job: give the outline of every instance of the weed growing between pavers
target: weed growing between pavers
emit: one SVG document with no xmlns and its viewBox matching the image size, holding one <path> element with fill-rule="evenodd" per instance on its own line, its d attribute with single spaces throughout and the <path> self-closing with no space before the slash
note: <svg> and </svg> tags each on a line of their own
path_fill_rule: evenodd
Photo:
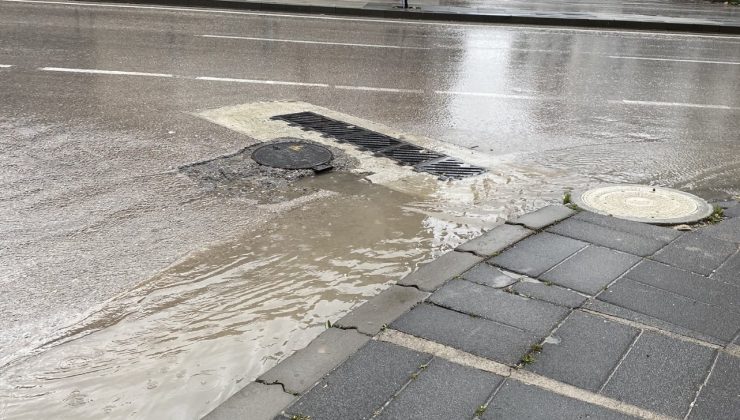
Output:
<svg viewBox="0 0 740 420">
<path fill-rule="evenodd" d="M 296 414 L 298 415 L 293 415 L 291 416 L 291 420 L 311 420 L 311 417 L 306 415 Z"/>
<path fill-rule="evenodd" d="M 571 193 L 566 191 L 563 197 L 563 204 L 565 205 L 572 204 L 571 195 Z"/>
<path fill-rule="evenodd" d="M 724 218 L 724 210 L 722 207 L 715 205 L 712 214 L 706 219 L 708 223 L 712 224 L 716 224 L 723 220 Z"/>
<path fill-rule="evenodd" d="M 543 346 L 540 344 L 533 344 L 527 353 L 523 355 L 520 362 L 516 367 L 520 368 L 533 363 L 537 361 L 535 355 L 543 350 Z"/>
<path fill-rule="evenodd" d="M 487 408 L 487 406 L 485 405 L 480 405 L 475 411 L 475 416 L 479 417 L 483 415 L 485 412 Z"/>
</svg>

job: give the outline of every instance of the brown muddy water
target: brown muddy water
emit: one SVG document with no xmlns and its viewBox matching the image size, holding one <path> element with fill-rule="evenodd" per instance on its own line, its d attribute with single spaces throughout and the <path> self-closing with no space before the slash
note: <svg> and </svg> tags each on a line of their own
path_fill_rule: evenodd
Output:
<svg viewBox="0 0 740 420">
<path fill-rule="evenodd" d="M 0 368 L 0 418 L 9 420 L 45 417 L 57 419 L 142 418 L 200 418 L 233 393 L 297 349 L 302 348 L 324 329 L 327 320 L 335 320 L 418 266 L 516 213 L 557 200 L 563 191 L 552 182 L 565 175 L 521 172 L 518 177 L 509 169 L 506 176 L 494 174 L 472 181 L 442 184 L 442 190 L 419 191 L 418 184 L 394 189 L 372 183 L 360 174 L 335 173 L 299 180 L 302 187 L 326 192 L 323 197 L 280 216 L 258 231 L 191 254 L 160 274 L 108 302 L 68 330 L 60 338 Z M 569 178 L 558 185 L 573 184 Z"/>
</svg>

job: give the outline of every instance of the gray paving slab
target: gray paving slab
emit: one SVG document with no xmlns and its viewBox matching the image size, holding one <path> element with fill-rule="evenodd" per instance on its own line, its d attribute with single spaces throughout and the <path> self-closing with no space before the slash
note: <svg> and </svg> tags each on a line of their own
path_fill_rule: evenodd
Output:
<svg viewBox="0 0 740 420">
<path fill-rule="evenodd" d="M 538 230 L 565 219 L 575 214 L 575 211 L 563 205 L 550 205 L 523 215 L 511 221 L 510 223 L 522 225 L 530 229 Z"/>
<path fill-rule="evenodd" d="M 648 331 L 645 331 L 638 339 L 603 389 L 603 394 L 656 412 L 679 418 L 683 418 L 688 412 L 690 405 L 706 376 L 716 352 L 709 348 L 671 338 Z"/>
<path fill-rule="evenodd" d="M 586 243 L 554 234 L 543 232 L 525 239 L 489 261 L 493 264 L 505 269 L 535 277 L 540 275 L 574 253 L 586 246 Z"/>
<path fill-rule="evenodd" d="M 252 382 L 236 393 L 203 418 L 205 420 L 229 420 L 240 419 L 261 420 L 271 420 L 293 401 L 298 397 L 284 392 L 280 385 L 268 385 Z"/>
<path fill-rule="evenodd" d="M 690 419 L 740 419 L 740 358 L 723 353 L 720 353 L 706 384 L 702 389 L 691 412 Z"/>
<path fill-rule="evenodd" d="M 516 282 L 519 277 L 515 277 L 511 275 L 507 275 L 499 269 L 484 262 L 478 264 L 463 274 L 461 277 L 466 280 L 479 284 L 495 288 L 504 288 Z"/>
<path fill-rule="evenodd" d="M 581 306 L 588 298 L 576 292 L 551 284 L 547 284 L 537 281 L 521 281 L 512 287 L 515 292 L 525 296 L 549 302 L 554 304 L 571 308 L 576 308 Z"/>
<path fill-rule="evenodd" d="M 369 300 L 359 307 L 351 311 L 337 322 L 336 325 L 345 328 L 355 328 L 360 332 L 364 334 L 373 335 L 377 334 L 384 326 L 390 323 L 417 304 L 429 296 L 429 293 L 421 291 L 415 288 L 394 285 Z"/>
<path fill-rule="evenodd" d="M 646 260 L 641 262 L 625 276 L 629 279 L 690 298 L 711 305 L 718 306 L 731 311 L 740 312 L 740 287 L 729 284 L 720 279 L 712 279 L 689 272 L 675 267 L 652 261 Z"/>
<path fill-rule="evenodd" d="M 300 394 L 306 391 L 321 379 L 324 375 L 344 361 L 366 343 L 371 338 L 352 330 L 343 330 L 336 328 L 330 328 L 323 332 L 306 347 L 293 354 L 259 377 L 260 381 L 267 383 L 281 383 L 286 391 L 293 394 Z"/>
<path fill-rule="evenodd" d="M 572 218 L 578 220 L 594 224 L 632 234 L 645 237 L 667 243 L 675 239 L 683 233 L 673 229 L 620 219 L 615 217 L 606 216 L 586 211 L 581 211 Z"/>
<path fill-rule="evenodd" d="M 548 228 L 546 231 L 577 239 L 594 244 L 640 256 L 650 256 L 664 246 L 666 242 L 637 235 L 574 219 L 569 219 Z"/>
<path fill-rule="evenodd" d="M 428 299 L 435 304 L 461 312 L 482 317 L 494 321 L 528 331 L 543 337 L 549 334 L 552 330 L 568 313 L 569 309 L 546 302 L 525 297 L 462 280 L 456 280 L 444 285 Z"/>
<path fill-rule="evenodd" d="M 391 324 L 391 328 L 419 337 L 431 340 L 486 358 L 513 366 L 517 364 L 532 345 L 538 342 L 540 338 L 528 332 L 488 320 L 460 313 L 425 303 L 418 306 Z"/>
<path fill-rule="evenodd" d="M 479 262 L 483 261 L 483 257 L 478 256 L 465 252 L 453 251 L 443 255 L 431 262 L 423 265 L 418 269 L 405 277 L 397 283 L 407 286 L 415 286 L 422 290 L 431 292 L 437 289 L 448 280 L 461 274 Z"/>
<path fill-rule="evenodd" d="M 284 411 L 289 416 L 308 416 L 312 419 L 340 420 L 353 419 L 367 419 L 407 383 L 418 370 L 432 359 L 431 355 L 417 352 L 389 343 L 371 340 L 348 360 Z"/>
<path fill-rule="evenodd" d="M 709 275 L 738 250 L 738 245 L 695 232 L 691 232 L 684 235 L 655 254 L 652 258 L 655 260 L 701 274 L 705 275 Z"/>
<path fill-rule="evenodd" d="M 539 277 L 546 280 L 582 292 L 592 295 L 596 294 L 638 262 L 640 258 L 633 255 L 598 246 L 591 245 Z"/>
<path fill-rule="evenodd" d="M 635 338 L 639 334 L 639 330 L 622 324 L 606 320 L 598 316 L 576 311 L 570 314 L 560 327 L 553 333 L 553 338 L 558 341 L 550 340 L 544 344 L 541 353 L 536 356 L 536 361 L 527 367 L 527 369 L 542 375 L 594 392 L 598 391 L 607 379 Z"/>
<path fill-rule="evenodd" d="M 736 217 L 732 217 L 724 220 L 718 224 L 706 227 L 698 231 L 701 234 L 717 239 L 738 244 L 740 244 L 740 218 Z M 731 211 L 728 211 L 729 214 L 735 214 Z"/>
<path fill-rule="evenodd" d="M 582 309 L 596 312 L 621 318 L 627 320 L 632 321 L 662 330 L 714 344 L 719 345 L 724 345 L 727 341 L 681 326 L 677 325 L 661 319 L 603 301 L 594 299 L 590 299 L 582 305 Z"/>
<path fill-rule="evenodd" d="M 740 287 L 740 251 L 726 261 L 712 274 L 712 278 L 716 278 L 720 279 L 725 282 Z"/>
<path fill-rule="evenodd" d="M 485 403 L 493 391 L 502 381 L 503 377 L 469 367 L 453 363 L 436 357 L 402 392 L 383 410 L 378 418 L 393 420 L 401 419 L 408 420 L 446 420 L 459 418 L 464 419 L 472 418 L 477 408 Z"/>
<path fill-rule="evenodd" d="M 599 295 L 598 299 L 675 324 L 700 333 L 715 337 L 724 343 L 731 342 L 740 326 L 740 315 L 729 311 L 647 285 L 630 280 L 623 277 L 608 289 Z"/>
<path fill-rule="evenodd" d="M 472 252 L 478 255 L 491 257 L 517 242 L 534 233 L 534 231 L 518 225 L 503 224 L 498 226 L 476 238 L 469 241 L 457 247 L 456 250 L 463 252 Z"/>
<path fill-rule="evenodd" d="M 617 412 L 581 401 L 563 396 L 531 385 L 527 385 L 513 380 L 506 380 L 489 405 L 481 418 L 487 420 L 563 420 L 586 419 L 613 420 L 633 418 Z"/>
<path fill-rule="evenodd" d="M 737 205 L 732 207 L 725 210 L 724 211 L 724 216 L 728 218 L 736 218 L 740 217 L 740 205 Z"/>
</svg>

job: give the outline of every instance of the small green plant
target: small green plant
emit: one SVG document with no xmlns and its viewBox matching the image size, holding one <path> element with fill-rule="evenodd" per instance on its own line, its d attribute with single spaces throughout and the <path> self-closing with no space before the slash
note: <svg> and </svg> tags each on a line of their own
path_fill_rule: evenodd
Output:
<svg viewBox="0 0 740 420">
<path fill-rule="evenodd" d="M 544 280 L 543 283 L 547 286 L 552 286 L 553 284 L 553 282 L 546 280 Z"/>
<path fill-rule="evenodd" d="M 300 414 L 296 414 L 291 416 L 291 420 L 309 420 L 312 418 L 309 416 Z"/>
<path fill-rule="evenodd" d="M 482 416 L 485 412 L 487 408 L 486 405 L 480 405 L 475 411 L 475 416 L 479 416 L 478 417 Z"/>
<path fill-rule="evenodd" d="M 388 329 L 388 324 L 383 324 L 380 329 L 380 331 L 384 331 Z"/>
<path fill-rule="evenodd" d="M 563 200 L 563 204 L 565 205 L 572 204 L 571 197 L 571 193 L 568 191 L 564 193 Z"/>
<path fill-rule="evenodd" d="M 714 209 L 712 213 L 708 218 L 707 221 L 712 224 L 715 224 L 720 222 L 724 217 L 724 210 L 722 207 L 718 206 L 714 206 Z"/>
<path fill-rule="evenodd" d="M 522 357 L 521 362 L 522 365 L 528 365 L 533 363 L 537 360 L 536 359 L 532 353 L 527 353 Z"/>
<path fill-rule="evenodd" d="M 530 353 L 538 353 L 542 351 L 543 350 L 543 346 L 540 344 L 533 344 L 530 349 Z"/>
<path fill-rule="evenodd" d="M 333 327 L 333 325 L 331 321 L 329 320 L 327 320 L 325 324 L 326 328 L 328 329 Z"/>
</svg>

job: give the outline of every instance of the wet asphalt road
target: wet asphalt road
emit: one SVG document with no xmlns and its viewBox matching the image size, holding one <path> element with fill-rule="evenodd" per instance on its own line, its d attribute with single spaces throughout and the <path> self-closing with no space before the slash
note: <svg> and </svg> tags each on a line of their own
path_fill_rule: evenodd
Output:
<svg viewBox="0 0 740 420">
<path fill-rule="evenodd" d="M 163 8 L 82 5 L 0 1 L 0 320 L 0 360 L 5 360 L 97 305 L 168 266 L 184 254 L 260 224 L 289 208 L 287 204 L 260 205 L 246 197 L 205 195 L 184 178 L 171 176 L 176 167 L 238 150 L 255 140 L 191 116 L 199 110 L 259 101 L 300 100 L 518 162 L 566 171 L 594 182 L 647 182 L 684 189 L 712 199 L 740 194 L 740 37 L 372 20 L 237 12 L 167 10 Z"/>
</svg>

